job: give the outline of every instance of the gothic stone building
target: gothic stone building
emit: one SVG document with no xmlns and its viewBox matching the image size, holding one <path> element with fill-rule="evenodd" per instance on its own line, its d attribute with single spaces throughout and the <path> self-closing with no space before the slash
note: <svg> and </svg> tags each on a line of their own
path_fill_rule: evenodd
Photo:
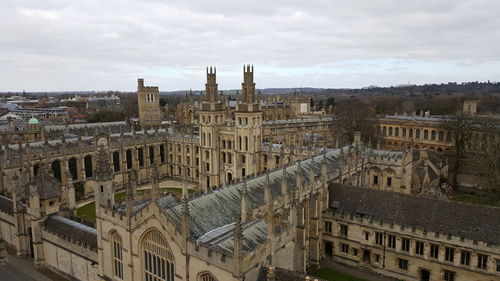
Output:
<svg viewBox="0 0 500 281">
<path fill-rule="evenodd" d="M 500 209 L 426 199 L 400 193 L 333 184 L 359 179 L 367 169 L 362 167 L 362 163 L 378 152 L 365 147 L 359 142 L 350 147 L 334 150 L 324 150 L 322 154 L 316 155 L 191 198 L 184 191 L 182 200 L 170 194 L 161 195 L 159 188 L 159 162 L 151 164 L 152 189 L 149 198 L 138 200 L 134 198 L 138 173 L 133 169 L 127 170 L 126 199 L 123 204 L 116 204 L 114 196 L 115 187 L 109 135 L 98 135 L 95 140 L 96 164 L 94 175 L 96 206 L 96 228 L 89 227 L 70 219 L 74 207 L 74 189 L 71 184 L 62 186 L 43 161 L 36 176 L 28 180 L 28 166 L 24 165 L 19 171 L 16 178 L 17 185 L 10 197 L 0 196 L 0 237 L 14 247 L 21 256 L 32 256 L 36 265 L 46 267 L 71 278 L 87 280 L 256 280 L 264 266 L 271 266 L 293 271 L 305 272 L 306 268 L 318 266 L 321 258 L 330 258 L 360 266 L 405 280 L 414 280 L 420 276 L 422 280 L 442 280 L 440 276 L 447 276 L 445 280 L 494 280 L 499 277 L 497 262 L 499 258 L 497 217 Z M 459 252 L 464 254 L 464 266 L 459 265 Z M 353 151 L 362 151 L 364 156 L 353 157 Z"/>
<path fill-rule="evenodd" d="M 424 198 L 392 192 L 342 185 L 334 183 L 329 186 L 329 202 L 323 213 L 323 230 L 324 256 L 335 261 L 368 269 L 381 274 L 403 280 L 411 280 L 432 281 L 436 280 L 455 281 L 487 281 L 500 280 L 500 223 L 500 208 Z"/>
</svg>

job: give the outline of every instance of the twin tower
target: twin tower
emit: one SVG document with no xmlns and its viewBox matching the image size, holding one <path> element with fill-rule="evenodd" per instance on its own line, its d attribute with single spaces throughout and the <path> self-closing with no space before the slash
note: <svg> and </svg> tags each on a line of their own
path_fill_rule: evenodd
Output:
<svg viewBox="0 0 500 281">
<path fill-rule="evenodd" d="M 144 79 L 140 78 L 138 81 L 137 95 L 138 99 L 139 125 L 147 127 L 157 126 L 161 124 L 161 112 L 159 104 L 159 88 L 155 86 L 144 86 Z M 243 111 L 253 111 L 258 110 L 258 106 L 255 100 L 255 84 L 253 81 L 253 65 L 244 65 L 243 68 L 244 79 L 242 85 L 242 96 L 240 109 Z M 220 102 L 218 94 L 218 85 L 216 81 L 216 67 L 207 67 L 207 81 L 206 85 L 204 102 L 213 105 L 202 105 L 204 110 L 218 110 L 219 108 L 213 104 L 215 104 Z"/>
<path fill-rule="evenodd" d="M 255 104 L 255 84 L 253 80 L 253 65 L 244 65 L 243 68 L 244 80 L 242 84 L 242 103 L 249 104 Z M 206 93 L 205 100 L 206 102 L 213 103 L 218 101 L 218 85 L 216 82 L 216 67 L 207 67 L 206 71 L 207 73 Z"/>
</svg>

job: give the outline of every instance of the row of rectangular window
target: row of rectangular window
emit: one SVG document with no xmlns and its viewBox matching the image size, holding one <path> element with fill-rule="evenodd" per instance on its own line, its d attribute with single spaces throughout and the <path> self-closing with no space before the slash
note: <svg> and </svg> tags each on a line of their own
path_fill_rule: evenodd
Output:
<svg viewBox="0 0 500 281">
<path fill-rule="evenodd" d="M 477 254 L 477 268 L 485 270 L 487 269 L 488 255 Z M 460 265 L 470 266 L 470 257 L 471 253 L 468 251 L 461 250 L 460 255 Z M 446 247 L 444 260 L 453 263 L 455 254 L 455 249 L 450 247 Z M 415 241 L 415 255 L 424 255 L 425 243 L 420 241 Z M 430 244 L 430 258 L 439 259 L 439 245 L 435 244 Z M 401 238 L 401 251 L 410 252 L 410 239 L 406 238 Z M 396 235 L 387 235 L 387 247 L 394 249 L 396 248 Z M 375 241 L 377 245 L 383 245 L 384 237 L 384 233 L 380 232 L 375 232 Z M 339 224 L 340 228 L 340 235 L 347 237 L 348 235 L 348 225 Z M 325 231 L 332 234 L 333 227 L 331 222 L 325 222 Z M 500 273 L 500 259 L 496 259 L 496 271 Z M 365 236 L 365 240 L 369 240 L 369 232 L 364 232 Z"/>
</svg>

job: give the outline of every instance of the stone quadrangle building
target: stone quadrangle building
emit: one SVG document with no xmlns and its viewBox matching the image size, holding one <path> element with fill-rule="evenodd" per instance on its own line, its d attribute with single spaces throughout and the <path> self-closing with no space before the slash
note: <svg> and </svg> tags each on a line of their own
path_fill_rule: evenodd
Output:
<svg viewBox="0 0 500 281">
<path fill-rule="evenodd" d="M 207 71 L 206 94 L 199 113 L 199 135 L 187 135 L 173 128 L 161 128 L 151 108 L 140 114 L 149 130 L 127 130 L 125 126 L 106 124 L 93 135 L 82 133 L 74 137 L 56 137 L 24 143 L 2 145 L 0 157 L 0 238 L 16 250 L 18 255 L 33 259 L 35 266 L 45 267 L 74 280 L 194 280 L 198 281 L 231 280 L 258 280 L 269 267 L 301 272 L 319 265 L 323 258 L 362 267 L 403 280 L 441 280 L 454 281 L 477 280 L 500 280 L 500 209 L 426 198 L 418 195 L 426 188 L 438 185 L 441 177 L 447 177 L 447 163 L 427 152 L 377 150 L 364 145 L 358 133 L 351 145 L 335 149 L 318 146 L 294 145 L 264 137 L 262 112 L 256 99 L 252 67 L 245 66 L 242 99 L 236 106 L 233 118 L 227 118 L 227 111 L 217 92 L 215 69 Z M 81 185 L 86 193 L 95 195 L 96 225 L 86 225 L 74 219 L 76 185 Z M 198 183 L 199 193 L 189 197 L 185 187 L 181 197 L 162 193 L 158 184 L 163 177 L 178 177 Z M 157 88 L 146 87 L 139 81 L 138 98 L 155 101 Z M 149 182 L 152 187 L 147 197 L 137 198 L 137 185 Z M 120 204 L 115 197 L 116 190 L 125 190 L 125 199 Z"/>
</svg>

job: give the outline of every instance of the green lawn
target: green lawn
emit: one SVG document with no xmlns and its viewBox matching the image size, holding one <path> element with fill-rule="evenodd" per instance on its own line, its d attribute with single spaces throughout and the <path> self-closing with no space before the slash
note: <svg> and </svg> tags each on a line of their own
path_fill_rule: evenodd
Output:
<svg viewBox="0 0 500 281">
<path fill-rule="evenodd" d="M 87 220 L 94 222 L 95 222 L 95 202 L 92 202 L 78 209 L 77 210 L 77 215 L 80 216 L 85 216 Z M 163 191 L 168 191 L 173 193 L 178 194 L 182 193 L 182 188 L 169 187 L 167 188 L 162 188 Z M 118 202 L 122 201 L 125 197 L 126 193 L 125 191 L 122 191 L 115 194 L 115 198 L 116 202 Z M 149 191 L 151 190 L 148 189 L 144 190 L 138 190 L 137 192 L 141 194 L 145 192 L 151 192 Z M 188 193 L 191 194 L 195 192 L 196 192 L 196 190 L 188 189 Z"/>
<path fill-rule="evenodd" d="M 500 207 L 500 200 L 490 197 L 481 196 L 466 194 L 462 194 L 452 198 L 453 202 L 454 201 L 469 203 L 482 205 L 486 205 Z"/>
<path fill-rule="evenodd" d="M 94 222 L 95 222 L 95 215 L 96 217 L 95 210 L 95 202 L 92 202 L 88 204 L 76 210 L 78 211 L 76 212 L 78 216 L 85 216 L 87 220 Z"/>
<path fill-rule="evenodd" d="M 315 277 L 320 278 L 325 280 L 336 281 L 364 281 L 366 280 L 361 279 L 345 274 L 326 268 L 320 268 L 320 269 L 310 272 L 309 274 Z"/>
</svg>

